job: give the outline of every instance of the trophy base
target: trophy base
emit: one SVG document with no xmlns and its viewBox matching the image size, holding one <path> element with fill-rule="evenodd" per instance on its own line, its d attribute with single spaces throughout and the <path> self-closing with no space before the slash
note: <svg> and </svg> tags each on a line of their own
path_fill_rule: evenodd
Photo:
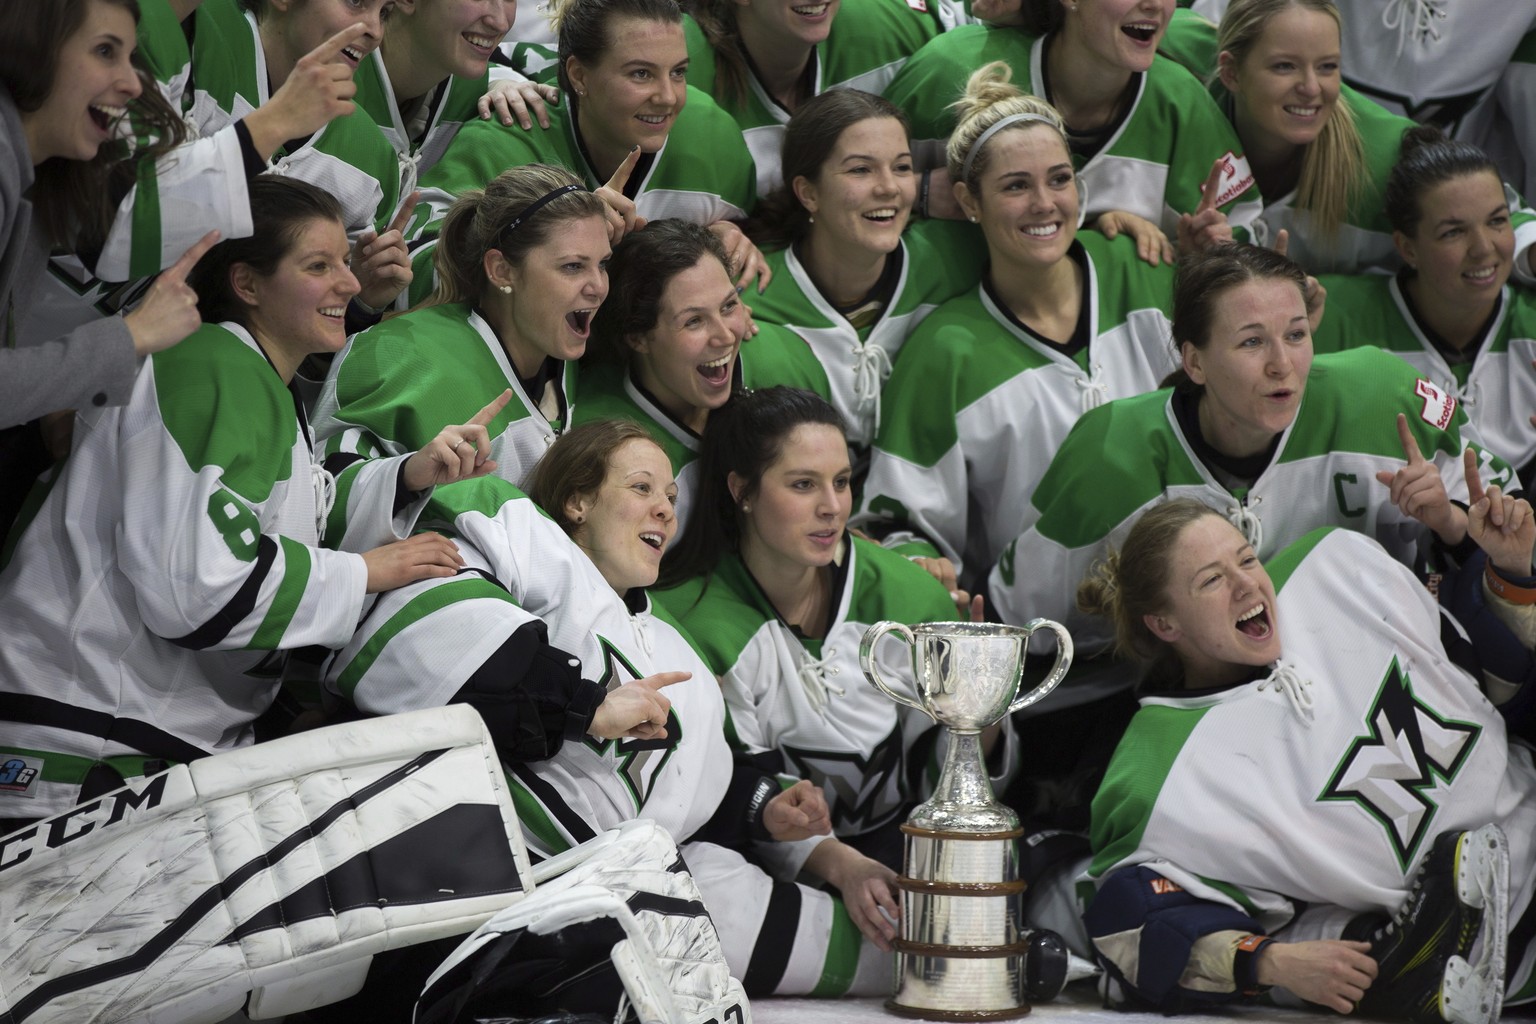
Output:
<svg viewBox="0 0 1536 1024">
<path fill-rule="evenodd" d="M 904 872 L 896 882 L 902 898 L 903 936 L 894 943 L 898 954 L 896 991 L 885 1007 L 895 1015 L 943 1021 L 985 1021 L 1015 1019 L 1031 1012 L 1025 992 L 1028 942 L 1022 924 L 1023 897 L 1027 886 L 1019 876 L 1017 829 L 1001 833 L 926 829 L 909 822 L 900 826 L 905 838 Z"/>
<path fill-rule="evenodd" d="M 884 1003 L 885 1009 L 892 1014 L 913 1019 L 962 1022 L 1007 1020 L 1020 1018 L 1029 1014 L 1032 1008 L 1027 1005 L 1012 1009 L 992 1011 L 957 1011 L 907 1006 L 900 1003 L 893 997 Z"/>
</svg>

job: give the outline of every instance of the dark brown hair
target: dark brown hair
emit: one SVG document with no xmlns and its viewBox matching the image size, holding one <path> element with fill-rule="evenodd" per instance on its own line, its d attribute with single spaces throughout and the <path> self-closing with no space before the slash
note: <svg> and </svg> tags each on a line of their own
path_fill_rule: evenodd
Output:
<svg viewBox="0 0 1536 1024">
<path fill-rule="evenodd" d="M 1438 126 L 1418 125 L 1406 131 L 1402 137 L 1400 155 L 1390 174 L 1384 193 L 1384 211 L 1394 229 L 1408 236 L 1415 235 L 1422 216 L 1421 200 L 1427 191 L 1449 180 L 1481 173 L 1490 173 L 1502 184 L 1503 179 L 1497 166 L 1481 149 L 1467 142 L 1446 137 Z"/>
<path fill-rule="evenodd" d="M 133 182 L 138 160 L 154 160 L 186 139 L 185 124 L 177 111 L 165 100 L 154 80 L 135 55 L 134 62 L 142 94 L 128 105 L 135 141 L 108 141 L 89 162 L 54 156 L 38 167 L 30 198 L 51 243 L 94 254 L 104 243 L 117 205 L 114 197 L 124 195 Z M 125 8 L 138 24 L 141 14 L 137 0 L 6 0 L 0 4 L 0 82 L 23 115 L 39 110 L 52 92 L 63 45 L 82 27 L 92 2 Z"/>
</svg>

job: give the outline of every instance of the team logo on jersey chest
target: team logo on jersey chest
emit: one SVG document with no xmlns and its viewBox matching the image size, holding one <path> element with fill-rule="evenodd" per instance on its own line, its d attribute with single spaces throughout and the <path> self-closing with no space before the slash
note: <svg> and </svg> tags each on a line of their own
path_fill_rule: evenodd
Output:
<svg viewBox="0 0 1536 1024">
<path fill-rule="evenodd" d="M 589 736 L 585 738 L 586 744 L 601 755 L 610 755 L 617 760 L 616 771 L 627 787 L 638 811 L 644 806 L 663 767 L 671 757 L 682 737 L 682 728 L 675 710 L 669 710 L 665 726 L 667 734 L 665 738 L 648 740 L 631 739 L 599 740 Z M 597 634 L 597 640 L 602 651 L 604 671 L 599 683 L 608 693 L 626 683 L 642 678 L 641 674 L 609 640 Z"/>
<path fill-rule="evenodd" d="M 1424 792 L 1454 779 L 1475 747 L 1483 727 L 1442 717 L 1414 694 L 1410 679 L 1394 656 L 1374 702 L 1365 717 L 1366 734 L 1355 737 L 1318 800 L 1354 802 L 1382 826 L 1404 872 L 1415 861 L 1418 847 L 1429 830 L 1438 807 Z"/>
<path fill-rule="evenodd" d="M 784 744 L 783 749 L 790 772 L 822 788 L 828 803 L 835 829 L 843 827 L 861 831 L 881 823 L 900 808 L 904 800 L 899 772 L 902 744 L 901 731 L 899 725 L 866 756 L 854 752 L 808 750 Z"/>
</svg>

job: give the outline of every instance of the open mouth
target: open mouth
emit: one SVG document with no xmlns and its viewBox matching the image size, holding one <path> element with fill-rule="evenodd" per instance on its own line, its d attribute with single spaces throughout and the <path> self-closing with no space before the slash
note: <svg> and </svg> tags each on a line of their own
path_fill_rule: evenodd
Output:
<svg viewBox="0 0 1536 1024">
<path fill-rule="evenodd" d="M 1282 107 L 1288 115 L 1301 118 L 1310 118 L 1315 117 L 1320 113 L 1322 108 L 1319 106 L 1299 106 L 1290 105 Z"/>
<path fill-rule="evenodd" d="M 589 308 L 577 310 L 566 314 L 565 320 L 573 333 L 580 337 L 586 338 L 590 328 L 591 320 L 595 310 Z"/>
<path fill-rule="evenodd" d="M 92 104 L 87 107 L 89 115 L 96 127 L 103 132 L 108 132 L 115 123 L 126 115 L 127 111 L 126 107 L 118 107 L 99 104 Z"/>
<path fill-rule="evenodd" d="M 1497 265 L 1465 272 L 1461 276 L 1474 285 L 1484 285 L 1492 283 L 1496 280 L 1498 269 Z"/>
<path fill-rule="evenodd" d="M 1021 229 L 1025 235 L 1036 238 L 1047 238 L 1054 237 L 1059 231 L 1061 226 L 1059 221 L 1047 224 L 1026 226 Z"/>
<path fill-rule="evenodd" d="M 1153 22 L 1137 22 L 1122 26 L 1121 32 L 1136 41 L 1143 44 L 1152 42 L 1158 32 L 1158 25 Z"/>
<path fill-rule="evenodd" d="M 696 370 L 710 384 L 719 385 L 725 383 L 729 378 L 731 366 L 734 359 L 734 352 L 710 362 L 699 365 Z"/>
<path fill-rule="evenodd" d="M 663 127 L 669 122 L 672 117 L 672 113 L 666 113 L 662 114 L 639 114 L 635 115 L 636 119 L 650 127 L 655 128 Z"/>
<path fill-rule="evenodd" d="M 346 307 L 342 306 L 335 306 L 333 307 L 324 307 L 318 310 L 320 315 L 329 319 L 334 319 L 340 321 L 344 321 L 346 311 Z"/>
<path fill-rule="evenodd" d="M 1273 633 L 1273 627 L 1269 614 L 1267 604 L 1261 603 L 1241 615 L 1236 622 L 1237 629 L 1249 637 L 1258 640 L 1265 640 Z"/>
<path fill-rule="evenodd" d="M 653 532 L 641 533 L 640 538 L 643 543 L 658 551 L 663 549 L 665 542 L 665 538 L 661 533 Z"/>
<path fill-rule="evenodd" d="M 793 6 L 790 8 L 796 15 L 808 18 L 817 18 L 825 15 L 831 5 L 828 3 Z"/>
<path fill-rule="evenodd" d="M 897 209 L 893 207 L 885 207 L 862 214 L 863 218 L 872 222 L 883 225 L 895 223 L 898 215 Z"/>
<path fill-rule="evenodd" d="M 341 53 L 346 60 L 355 67 L 359 66 L 365 54 L 362 50 L 354 46 L 347 46 L 342 48 Z"/>
</svg>

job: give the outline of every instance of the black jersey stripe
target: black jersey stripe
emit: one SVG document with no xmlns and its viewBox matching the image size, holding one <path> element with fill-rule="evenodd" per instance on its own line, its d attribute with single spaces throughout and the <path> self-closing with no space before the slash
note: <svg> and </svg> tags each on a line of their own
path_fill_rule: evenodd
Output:
<svg viewBox="0 0 1536 1024">
<path fill-rule="evenodd" d="M 242 621 L 249 617 L 255 608 L 263 584 L 275 561 L 278 551 L 277 541 L 264 533 L 259 539 L 255 562 L 242 585 L 224 606 L 195 630 L 183 636 L 165 639 L 179 646 L 197 650 L 206 649 L 221 641 Z"/>
<path fill-rule="evenodd" d="M 170 733 L 144 722 L 115 716 L 106 712 L 81 708 L 39 695 L 0 692 L 0 720 L 77 732 L 126 746 L 142 754 L 177 762 L 188 762 L 208 756 L 207 752 Z"/>
<path fill-rule="evenodd" d="M 598 833 L 590 824 L 566 804 L 559 792 L 525 763 L 507 766 L 522 785 L 540 802 L 576 845 L 596 837 Z"/>
<path fill-rule="evenodd" d="M 802 908 L 802 897 L 797 883 L 776 881 L 772 887 L 762 923 L 755 941 L 750 961 L 742 983 L 749 998 L 772 995 L 782 981 L 795 945 L 795 939 Z"/>
</svg>

